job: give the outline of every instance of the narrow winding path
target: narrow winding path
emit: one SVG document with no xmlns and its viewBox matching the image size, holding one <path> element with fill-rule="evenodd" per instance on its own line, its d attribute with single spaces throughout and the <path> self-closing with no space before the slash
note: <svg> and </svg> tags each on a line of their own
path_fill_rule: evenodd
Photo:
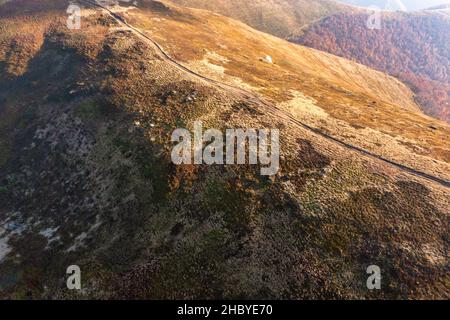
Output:
<svg viewBox="0 0 450 320">
<path fill-rule="evenodd" d="M 344 141 L 330 135 L 317 128 L 312 127 L 300 121 L 285 111 L 281 110 L 273 104 L 267 101 L 255 93 L 204 76 L 192 70 L 181 64 L 170 56 L 156 41 L 139 29 L 128 23 L 124 18 L 107 7 L 100 4 L 94 1 L 88 0 L 79 0 L 81 2 L 104 10 L 121 25 L 127 28 L 153 46 L 160 52 L 165 60 L 178 69 L 189 74 L 194 77 L 231 93 L 247 101 L 264 108 L 264 111 L 277 117 L 292 123 L 326 139 L 370 158 L 378 160 L 403 171 L 413 175 L 436 183 L 448 188 L 450 188 L 450 181 L 415 169 L 385 158 L 372 152 L 350 144 Z"/>
</svg>

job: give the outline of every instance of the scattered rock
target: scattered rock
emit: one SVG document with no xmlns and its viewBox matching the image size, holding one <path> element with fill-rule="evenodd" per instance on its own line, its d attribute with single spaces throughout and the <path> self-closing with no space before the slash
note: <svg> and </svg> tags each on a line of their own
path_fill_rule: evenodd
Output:
<svg viewBox="0 0 450 320">
<path fill-rule="evenodd" d="M 265 62 L 272 64 L 273 64 L 273 60 L 271 56 L 268 55 L 264 58 Z"/>
</svg>

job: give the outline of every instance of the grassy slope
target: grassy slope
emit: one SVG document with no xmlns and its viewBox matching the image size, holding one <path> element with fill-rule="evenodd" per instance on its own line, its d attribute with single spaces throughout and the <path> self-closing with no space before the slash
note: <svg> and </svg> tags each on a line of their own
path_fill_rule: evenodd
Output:
<svg viewBox="0 0 450 320">
<path fill-rule="evenodd" d="M 174 4 L 195 8 L 204 9 L 234 18 L 247 24 L 256 29 L 284 38 L 292 35 L 305 26 L 315 21 L 331 14 L 353 10 L 348 6 L 340 4 L 333 1 L 323 0 L 316 1 L 298 0 L 284 0 L 280 1 L 270 0 L 243 1 L 235 0 L 216 0 L 212 1 L 196 0 L 171 0 Z"/>
<path fill-rule="evenodd" d="M 0 222 L 7 227 L 0 235 L 11 250 L 0 262 L 0 297 L 12 298 L 291 298 L 446 298 L 449 292 L 445 258 L 448 245 L 448 190 L 404 174 L 381 163 L 371 161 L 279 119 L 259 112 L 257 106 L 182 74 L 163 61 L 156 51 L 131 34 L 115 29 L 116 25 L 105 16 L 95 14 L 88 17 L 84 28 L 75 32 L 65 29 L 62 13 L 53 17 L 53 26 L 46 30 L 40 49 L 25 63 L 24 72 L 1 80 L 0 93 L 0 134 L 10 136 L 9 159 L 0 166 Z M 273 179 L 261 178 L 256 167 L 173 166 L 170 161 L 170 135 L 175 128 L 188 127 L 201 118 L 207 126 L 223 129 L 231 127 L 275 127 L 281 130 L 282 148 L 281 173 Z M 365 287 L 366 266 L 377 263 L 383 270 L 383 291 L 370 293 Z M 64 287 L 67 265 L 78 264 L 82 269 L 84 291 L 68 292 Z M 24 25 L 22 20 L 7 23 L 11 31 Z M 196 16 L 163 17 L 186 22 Z M 33 21 L 46 21 L 43 15 L 36 15 Z M 313 78 L 319 88 L 327 83 Z M 4 60 L 14 59 L 16 52 Z"/>
<path fill-rule="evenodd" d="M 239 22 L 212 14 L 207 11 L 191 9 L 174 8 L 166 12 L 146 12 L 130 11 L 127 18 L 149 32 L 153 36 L 177 59 L 191 65 L 200 72 L 209 72 L 210 76 L 239 85 L 244 83 L 287 108 L 302 119 L 333 133 L 349 141 L 413 166 L 444 176 L 448 176 L 448 163 L 450 158 L 448 137 L 450 126 L 422 114 L 413 100 L 413 94 L 408 88 L 397 80 L 384 74 L 344 59 L 304 47 L 298 46 L 277 38 L 254 30 Z M 328 116 L 304 119 L 304 113 L 300 112 L 302 108 L 323 110 Z M 306 96 L 306 104 L 296 103 L 296 92 Z M 265 55 L 273 56 L 274 64 L 263 62 Z"/>
<path fill-rule="evenodd" d="M 340 14 L 326 18 L 306 29 L 303 35 L 292 40 L 296 42 L 344 57 L 355 60 L 378 70 L 394 75 L 412 87 L 424 112 L 442 120 L 450 121 L 450 112 L 449 108 L 450 98 L 448 94 L 450 73 L 449 63 L 450 21 L 448 16 L 427 12 L 419 13 L 386 13 L 381 17 L 383 24 L 381 30 L 367 30 L 365 23 L 368 18 L 367 14 Z"/>
<path fill-rule="evenodd" d="M 414 90 L 421 108 L 427 115 L 449 122 L 449 110 L 448 81 L 442 78 L 442 70 L 448 66 L 447 54 L 436 56 L 438 43 L 448 43 L 445 38 L 435 42 L 436 32 L 442 37 L 449 33 L 441 32 L 446 27 L 438 20 L 448 18 L 448 9 L 427 11 L 428 21 L 423 22 L 415 16 L 425 16 L 418 13 L 406 14 L 396 13 L 389 17 L 384 17 L 384 30 L 389 29 L 377 38 L 372 36 L 377 32 L 367 33 L 366 22 L 368 14 L 365 9 L 346 6 L 326 1 L 253 1 L 243 4 L 239 1 L 172 0 L 177 4 L 210 10 L 239 20 L 257 29 L 273 35 L 354 60 L 368 66 L 395 76 Z M 425 34 L 419 30 L 410 30 L 398 36 L 399 30 L 414 29 L 416 25 L 423 29 L 428 27 L 432 24 L 431 33 Z M 329 22 L 335 15 L 341 18 L 337 23 Z M 398 26 L 398 20 L 404 20 L 403 25 Z M 392 38 L 396 38 L 390 43 L 382 43 Z M 430 65 L 434 69 L 430 75 Z M 336 40 L 329 34 L 335 34 Z M 347 25 L 350 20 L 352 25 Z"/>
</svg>

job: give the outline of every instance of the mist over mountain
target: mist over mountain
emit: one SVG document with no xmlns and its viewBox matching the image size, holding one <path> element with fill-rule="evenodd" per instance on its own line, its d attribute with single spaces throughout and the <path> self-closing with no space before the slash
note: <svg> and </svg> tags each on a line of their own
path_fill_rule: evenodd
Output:
<svg viewBox="0 0 450 320">
<path fill-rule="evenodd" d="M 450 123 L 450 47 L 450 16 L 431 14 L 432 10 L 425 13 L 386 13 L 380 14 L 380 28 L 376 30 L 369 30 L 367 26 L 369 14 L 339 14 L 327 17 L 303 30 L 305 32 L 299 37 L 293 37 L 292 41 L 312 47 L 354 60 L 397 77 L 409 85 L 417 95 L 417 100 L 426 113 Z"/>
</svg>

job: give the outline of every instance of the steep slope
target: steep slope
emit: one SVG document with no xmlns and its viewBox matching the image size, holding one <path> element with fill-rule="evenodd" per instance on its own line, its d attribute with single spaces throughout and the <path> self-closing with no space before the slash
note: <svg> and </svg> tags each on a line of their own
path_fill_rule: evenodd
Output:
<svg viewBox="0 0 450 320">
<path fill-rule="evenodd" d="M 407 1 L 401 0 L 339 0 L 339 2 L 347 3 L 352 5 L 364 7 L 368 7 L 375 6 L 381 9 L 392 10 L 420 10 L 424 9 L 428 7 L 436 6 L 440 6 L 445 1 L 441 0 L 429 0 L 425 1 L 421 0 L 405 0 Z"/>
<path fill-rule="evenodd" d="M 279 107 L 290 112 L 311 126 L 320 128 L 346 141 L 416 168 L 448 178 L 450 157 L 448 141 L 449 125 L 429 118 L 420 113 L 410 90 L 396 79 L 353 62 L 307 48 L 294 45 L 269 35 L 256 31 L 241 23 L 200 10 L 178 8 L 171 11 L 168 6 L 166 11 L 148 12 L 128 11 L 126 18 L 156 39 L 173 57 L 199 72 L 231 84 L 246 86 L 275 101 Z M 274 63 L 267 63 L 265 56 L 270 56 Z M 180 16 L 180 19 L 169 19 L 171 15 Z"/>
<path fill-rule="evenodd" d="M 169 0 L 178 5 L 195 8 L 204 9 L 239 20 L 261 31 L 278 36 L 282 38 L 286 38 L 296 33 L 305 26 L 326 16 L 340 12 L 349 12 L 355 10 L 349 6 L 343 5 L 330 0 L 260 0 L 242 1 L 238 0 L 215 0 L 211 1 L 199 0 Z"/>
<path fill-rule="evenodd" d="M 53 0 L 39 2 L 48 6 L 46 11 L 27 15 L 27 19 L 11 16 L 1 18 L 3 55 L 0 59 L 3 65 L 20 66 L 0 79 L 0 136 L 7 147 L 1 150 L 0 179 L 0 296 L 8 298 L 292 298 L 447 298 L 449 293 L 446 262 L 449 198 L 448 188 L 357 152 L 285 118 L 284 113 L 272 114 L 261 99 L 239 95 L 225 86 L 204 80 L 174 63 L 151 41 L 103 10 L 83 9 L 83 28 L 72 31 L 65 27 L 65 11 L 47 11 L 58 3 Z M 279 128 L 281 143 L 281 172 L 272 178 L 260 176 L 258 166 L 176 166 L 170 160 L 172 131 L 181 127 L 191 128 L 196 120 L 202 120 L 205 128 Z M 148 27 L 162 41 L 162 31 L 153 28 L 177 27 L 179 37 L 191 35 L 192 43 L 164 41 L 164 45 L 183 59 L 182 48 L 188 55 L 205 54 L 217 64 L 226 54 L 236 58 L 245 75 L 246 63 L 240 62 L 242 51 L 252 43 L 268 52 L 275 40 L 234 21 L 201 11 L 171 8 L 152 2 L 139 2 L 141 8 L 118 14 Z M 355 69 L 368 74 L 368 84 L 380 75 L 389 89 L 408 96 L 408 90 L 394 79 L 341 59 L 290 44 L 284 49 L 316 57 L 317 66 L 312 70 L 294 59 L 289 77 L 296 83 L 296 73 L 305 68 L 304 82 L 311 76 L 311 81 L 297 89 L 315 90 L 320 94 L 355 102 L 354 111 L 367 97 L 400 113 L 402 108 L 384 101 L 393 97 L 378 96 L 353 82 L 362 82 Z M 239 83 L 245 88 L 267 80 L 268 88 L 259 91 L 267 97 L 282 100 L 284 88 L 268 89 L 279 75 L 275 69 L 282 56 L 274 53 L 274 66 L 257 60 L 253 67 L 256 80 L 224 74 L 222 82 Z M 377 263 L 383 271 L 383 290 L 374 292 L 366 289 L 366 267 Z M 81 266 L 83 291 L 68 291 L 65 286 L 66 267 L 74 264 Z M 214 34 L 214 23 L 224 24 L 219 41 L 229 49 L 214 55 L 207 37 L 200 42 L 199 34 Z M 31 33 L 39 40 L 25 59 L 17 59 L 21 51 L 15 50 Z M 233 50 L 231 29 L 239 35 L 241 50 Z M 305 96 L 301 100 L 309 110 L 317 111 L 319 107 Z M 335 82 L 345 71 L 349 76 L 344 89 Z M 222 70 L 209 61 L 204 71 Z M 275 80 L 260 78 L 263 71 L 270 71 Z M 198 60 L 192 59 L 183 63 L 199 67 Z M 245 51 L 249 59 L 260 52 Z M 37 2 L 30 0 L 21 2 L 28 7 Z M 437 123 L 416 114 L 425 123 Z"/>
<path fill-rule="evenodd" d="M 365 9 L 334 4 L 320 1 L 278 1 L 248 2 L 234 1 L 173 0 L 176 4 L 206 9 L 235 18 L 257 29 L 285 39 L 357 61 L 368 66 L 395 76 L 412 88 L 416 95 L 417 102 L 425 113 L 439 119 L 449 122 L 450 106 L 448 71 L 449 60 L 448 45 L 450 32 L 448 10 L 444 4 L 436 9 L 420 13 L 383 12 L 383 30 L 370 30 L 365 26 L 369 16 L 373 14 Z M 404 8 L 402 4 L 384 1 L 365 3 L 350 1 L 348 4 L 366 6 L 375 5 L 382 9 L 398 10 L 409 9 L 418 9 L 417 5 Z"/>
<path fill-rule="evenodd" d="M 447 11 L 447 13 L 450 8 L 450 3 L 446 3 L 448 4 L 444 4 L 431 7 L 426 8 L 425 10 L 434 11 L 444 11 L 442 12 Z"/>
<path fill-rule="evenodd" d="M 426 113 L 442 120 L 450 122 L 450 47 L 450 17 L 442 14 L 433 13 L 431 11 L 420 13 L 381 13 L 382 26 L 380 30 L 370 30 L 365 26 L 368 19 L 368 14 L 339 14 L 328 17 L 308 28 L 302 36 L 290 39 L 296 42 L 354 60 L 397 77 L 412 87 L 417 96 L 417 101 Z"/>
</svg>

